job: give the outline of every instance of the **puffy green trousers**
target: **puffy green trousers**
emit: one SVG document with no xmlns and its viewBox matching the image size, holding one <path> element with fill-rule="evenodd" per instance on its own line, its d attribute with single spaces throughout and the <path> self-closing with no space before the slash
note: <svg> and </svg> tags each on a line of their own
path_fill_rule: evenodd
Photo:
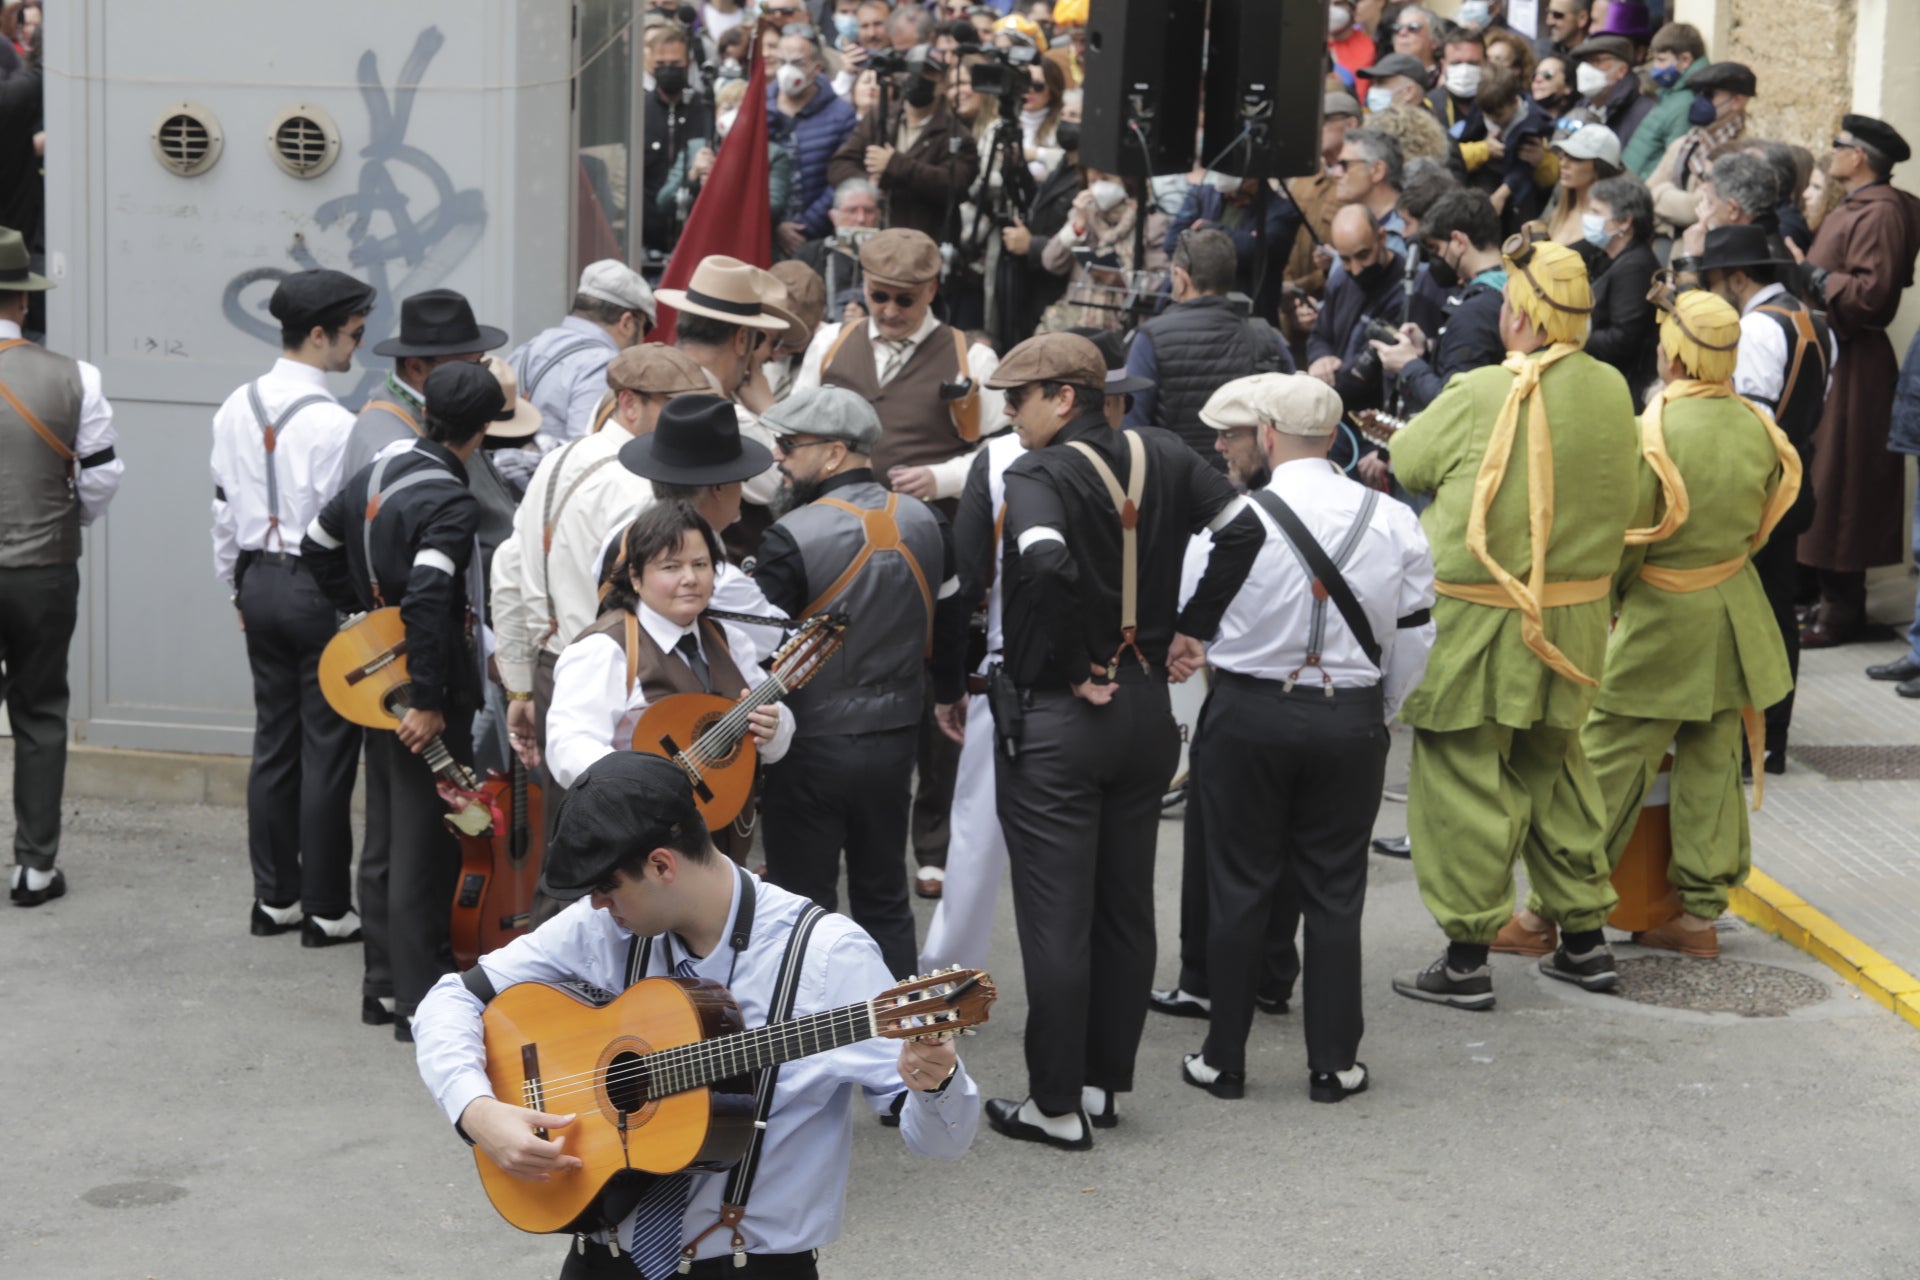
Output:
<svg viewBox="0 0 1920 1280">
<path fill-rule="evenodd" d="M 1726 911 L 1730 888 L 1745 881 L 1750 868 L 1751 846 L 1747 805 L 1741 780 L 1743 730 L 1738 710 L 1724 710 L 1707 721 L 1655 720 L 1621 716 L 1595 710 L 1581 732 L 1581 742 L 1598 780 L 1608 816 L 1606 847 L 1610 864 L 1617 866 L 1637 824 L 1646 794 L 1671 743 L 1675 760 L 1670 776 L 1670 822 L 1672 853 L 1668 876 L 1688 914 L 1713 920 Z"/>
<path fill-rule="evenodd" d="M 1543 726 L 1522 730 L 1488 722 L 1472 729 L 1445 732 L 1416 729 L 1408 803 L 1412 857 L 1423 901 L 1451 941 L 1489 944 L 1513 913 L 1515 855 L 1524 860 L 1539 912 L 1571 932 L 1599 929 L 1616 903 L 1604 844 L 1605 810 L 1596 778 L 1575 731 Z"/>
</svg>

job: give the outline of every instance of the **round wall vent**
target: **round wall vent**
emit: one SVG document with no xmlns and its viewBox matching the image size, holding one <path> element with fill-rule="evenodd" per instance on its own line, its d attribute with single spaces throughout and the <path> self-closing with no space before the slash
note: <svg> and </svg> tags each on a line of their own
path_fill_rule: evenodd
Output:
<svg viewBox="0 0 1920 1280">
<path fill-rule="evenodd" d="M 223 146 L 223 138 L 219 124 L 210 111 L 196 103 L 180 102 L 166 109 L 153 130 L 151 141 L 157 159 L 170 172 L 183 177 L 197 176 L 209 170 L 219 159 Z"/>
<path fill-rule="evenodd" d="M 331 117 L 321 108 L 303 104 L 284 110 L 274 121 L 270 131 L 270 140 L 276 161 L 284 171 L 297 178 L 314 178 L 327 171 L 337 161 L 341 148 L 340 134 Z"/>
</svg>

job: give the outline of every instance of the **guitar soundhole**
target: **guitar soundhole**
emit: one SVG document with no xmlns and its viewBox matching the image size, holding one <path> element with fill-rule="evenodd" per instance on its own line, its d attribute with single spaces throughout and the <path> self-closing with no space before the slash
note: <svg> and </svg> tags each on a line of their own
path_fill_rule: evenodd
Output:
<svg viewBox="0 0 1920 1280">
<path fill-rule="evenodd" d="M 616 1111 L 639 1112 L 646 1103 L 646 1075 L 640 1055 L 630 1052 L 620 1052 L 613 1057 L 606 1070 L 607 1092 L 611 1103 Z"/>
<path fill-rule="evenodd" d="M 741 741 L 736 741 L 726 753 L 714 757 L 708 762 L 709 767 L 720 766 L 730 766 L 740 757 L 744 736 Z M 696 740 L 702 736 L 722 718 L 722 713 L 711 713 L 700 718 L 697 722 L 694 736 Z"/>
</svg>

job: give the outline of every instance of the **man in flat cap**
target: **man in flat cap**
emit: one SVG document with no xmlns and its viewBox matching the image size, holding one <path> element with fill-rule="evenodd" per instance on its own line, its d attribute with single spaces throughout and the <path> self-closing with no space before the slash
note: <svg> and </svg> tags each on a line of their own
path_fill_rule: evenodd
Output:
<svg viewBox="0 0 1920 1280">
<path fill-rule="evenodd" d="M 544 425 L 539 440 L 542 453 L 591 432 L 596 408 L 606 388 L 605 369 L 616 354 L 643 341 L 655 322 L 656 306 L 652 291 L 638 272 L 614 258 L 590 263 L 582 272 L 568 316 L 515 349 L 508 356 L 523 395 L 541 412 Z"/>
<path fill-rule="evenodd" d="M 1580 748 L 1579 730 L 1591 709 L 1606 652 L 1610 605 L 1629 527 L 1650 523 L 1631 399 L 1621 374 L 1581 350 L 1594 300 L 1583 261 L 1572 249 L 1532 237 L 1545 228 L 1532 224 L 1507 243 L 1501 332 L 1508 354 L 1505 363 L 1456 374 L 1433 403 L 1392 439 L 1393 471 L 1406 489 L 1435 496 L 1421 518 L 1435 559 L 1438 637 L 1424 678 L 1399 711 L 1416 733 L 1407 807 L 1412 856 L 1423 899 L 1449 939 L 1445 953 L 1423 971 L 1396 976 L 1393 989 L 1405 996 L 1464 1009 L 1489 1009 L 1495 1003 L 1489 949 L 1546 955 L 1541 972 L 1592 991 L 1611 989 L 1618 977 L 1601 927 L 1616 901 L 1602 849 L 1604 815 L 1592 766 Z M 1513 861 L 1524 856 L 1533 893 L 1530 908 L 1558 927 L 1558 939 L 1522 931 L 1513 917 Z"/>
<path fill-rule="evenodd" d="M 374 345 L 373 354 L 393 361 L 393 367 L 363 407 L 347 443 L 341 474 L 342 482 L 355 474 L 390 444 L 419 437 L 424 410 L 423 389 L 426 376 L 437 366 L 455 360 L 478 361 L 507 342 L 505 330 L 477 324 L 469 301 L 455 290 L 428 290 L 401 301 L 399 334 Z"/>
<path fill-rule="evenodd" d="M 308 526 L 300 551 L 331 606 L 347 614 L 398 606 L 405 626 L 410 689 L 406 712 L 395 730 L 369 729 L 366 734 L 368 789 L 359 889 L 367 939 L 362 1020 L 373 1026 L 393 1022 L 396 1040 L 411 1041 L 408 1019 L 438 976 L 452 969 L 448 909 L 461 866 L 459 844 L 443 822 L 447 809 L 423 752 L 437 740 L 456 761 L 472 762 L 472 717 L 482 707 L 484 675 L 474 620 L 484 617 L 484 595 L 475 546 L 481 508 L 469 488 L 469 463 L 508 402 L 500 381 L 482 364 L 455 362 L 437 368 L 426 378 L 424 435 L 404 452 L 384 454 L 350 480 Z"/>
<path fill-rule="evenodd" d="M 1182 1079 L 1223 1099 L 1244 1096 L 1246 1043 L 1276 898 L 1296 894 L 1305 925 L 1306 1034 L 1312 1099 L 1331 1103 L 1368 1087 L 1367 1071 L 1355 1057 L 1362 1030 L 1360 927 L 1367 871 L 1367 845 L 1379 806 L 1391 717 L 1422 676 L 1433 639 L 1433 560 L 1413 510 L 1345 477 L 1326 457 L 1343 410 L 1337 392 L 1311 376 L 1273 373 L 1234 380 L 1213 395 L 1200 412 L 1246 484 L 1266 537 L 1245 583 L 1221 619 L 1218 638 L 1207 650 L 1213 685 L 1192 747 L 1193 775 L 1206 838 L 1210 1028 L 1204 1047 L 1183 1061 Z"/>
<path fill-rule="evenodd" d="M 1720 62 L 1694 72 L 1689 82 L 1694 94 L 1687 118 L 1690 128 L 1670 144 L 1647 181 L 1660 233 L 1674 236 L 1700 219 L 1701 187 L 1707 183 L 1712 162 L 1722 155 L 1739 149 L 1747 132 L 1746 107 L 1757 92 L 1757 80 L 1751 68 L 1737 62 Z M 1771 210 L 1753 210 L 1757 216 Z"/>
<path fill-rule="evenodd" d="M 375 290 L 345 273 L 318 269 L 288 275 L 276 286 L 268 308 L 281 327 L 282 354 L 267 373 L 230 394 L 212 418 L 212 536 L 216 576 L 229 585 L 246 643 L 256 714 L 248 788 L 248 842 L 255 886 L 250 931 L 261 938 L 300 928 L 304 945 L 325 946 L 359 939 L 361 926 L 353 911 L 350 803 L 360 749 L 361 731 L 338 716 L 318 692 L 318 655 L 338 629 L 334 608 L 316 587 L 300 537 L 324 503 L 342 489 L 342 458 L 356 418 L 328 389 L 326 375 L 350 371 L 374 301 Z"/>
<path fill-rule="evenodd" d="M 112 407 L 103 396 L 100 372 L 94 365 L 52 353 L 22 336 L 31 304 L 54 286 L 35 271 L 22 233 L 0 226 L 0 382 L 10 393 L 0 405 L 0 654 L 7 666 L 4 695 L 13 738 L 14 863 L 9 881 L 12 904 L 34 908 L 65 894 L 65 875 L 56 869 L 68 734 L 68 657 L 78 609 L 81 528 L 103 515 L 118 489 L 124 467 L 117 457 Z"/>
<path fill-rule="evenodd" d="M 871 463 L 882 485 L 912 497 L 937 502 L 950 519 L 969 467 L 974 442 L 997 429 L 1003 410 L 1000 394 L 984 389 L 999 361 L 989 348 L 969 343 L 964 333 L 939 321 L 930 310 L 939 285 L 941 254 L 933 239 L 918 231 L 895 227 L 871 237 L 861 248 L 867 319 L 821 332 L 796 384 L 847 388 L 868 402 L 879 416 L 882 431 Z M 957 754 L 935 726 L 929 701 L 917 744 L 920 768 L 913 823 L 917 892 L 930 898 L 942 892 Z"/>
<path fill-rule="evenodd" d="M 1098 349 L 1084 337 L 1056 332 L 1029 339 L 1010 352 L 995 374 L 1026 452 L 1007 468 L 1003 557 L 1006 702 L 996 702 L 997 803 L 1014 876 L 1014 898 L 1030 999 L 1026 1039 L 1029 1097 L 989 1103 L 989 1120 L 1003 1135 L 1071 1150 L 1091 1148 L 1091 1127 L 1114 1122 L 1116 1093 L 1129 1091 L 1154 968 L 1152 868 L 1159 802 L 1174 771 L 1178 745 L 1167 689 L 1169 666 L 1189 672 L 1244 578 L 1265 535 L 1242 497 L 1177 436 L 1158 428 L 1115 430 L 1105 415 L 1107 367 Z M 1207 571 L 1185 610 L 1175 607 L 1187 540 L 1204 528 L 1217 535 Z M 952 670 L 951 647 L 966 643 L 964 618 L 942 629 L 936 645 L 936 670 Z M 942 724 L 961 730 L 965 703 L 942 703 Z"/>
<path fill-rule="evenodd" d="M 914 970 L 916 948 L 904 866 L 916 735 L 926 701 L 926 664 L 937 619 L 964 625 L 974 602 L 960 596 L 949 525 L 937 510 L 918 499 L 883 488 L 870 463 L 883 431 L 872 406 L 851 390 L 829 387 L 798 391 L 761 419 L 773 434 L 787 512 L 766 532 L 752 576 L 772 604 L 791 617 L 844 612 L 849 625 L 844 645 L 790 701 L 800 728 L 787 758 L 769 769 L 763 806 L 768 874 L 773 881 L 832 908 L 844 850 L 851 915 L 877 940 L 889 967 L 899 975 Z"/>
<path fill-rule="evenodd" d="M 604 382 L 614 399 L 614 411 L 602 429 L 564 444 L 543 458 L 515 512 L 513 534 L 495 551 L 490 576 L 496 661 L 507 695 L 510 742 L 527 766 L 544 768 L 545 718 L 553 690 L 553 670 L 560 654 L 600 613 L 601 554 L 616 530 L 624 528 L 654 499 L 651 483 L 618 464 L 622 445 L 652 432 L 666 403 L 676 396 L 709 391 L 701 366 L 683 352 L 654 343 L 627 348 L 606 365 Z M 549 834 L 561 792 L 543 771 Z"/>
<path fill-rule="evenodd" d="M 889 967 L 871 936 L 843 916 L 821 912 L 803 896 L 751 876 L 715 850 L 685 774 L 664 757 L 619 750 L 586 768 L 566 798 L 541 876 L 550 894 L 580 899 L 554 920 L 484 956 L 469 974 L 444 977 L 421 1004 L 416 1026 L 420 1074 L 451 1125 L 511 1176 L 539 1181 L 581 1169 L 573 1150 L 593 1118 L 562 1098 L 550 1115 L 495 1096 L 482 1064 L 482 1011 L 495 994 L 523 981 L 578 982 L 617 993 L 646 978 L 701 978 L 728 988 L 750 1026 L 806 1017 L 872 1000 L 893 982 Z M 834 1242 L 842 1218 L 856 1098 L 878 1114 L 894 1114 L 908 1151 L 937 1159 L 956 1159 L 969 1148 L 979 1120 L 979 1094 L 952 1043 L 869 1038 L 780 1066 L 777 1091 L 763 1078 L 754 1090 L 766 1105 L 751 1192 L 732 1195 L 745 1212 L 732 1230 L 717 1230 L 730 1179 L 678 1172 L 655 1179 L 638 1206 L 610 1231 L 595 1232 L 580 1250 L 569 1237 L 563 1276 L 671 1277 L 678 1265 L 704 1275 L 817 1277 L 813 1252 Z M 801 937 L 792 982 L 782 982 L 796 934 Z"/>
<path fill-rule="evenodd" d="M 1840 345 L 1822 425 L 1816 434 L 1810 483 L 1814 496 L 1813 524 L 1799 541 L 1800 562 L 1818 572 L 1819 602 L 1803 633 L 1803 644 L 1821 648 L 1854 640 L 1865 620 L 1865 570 L 1899 562 L 1910 529 L 1904 507 L 1904 467 L 1888 465 L 1887 450 L 1896 373 L 1895 353 L 1885 330 L 1897 312 L 1903 291 L 1913 284 L 1915 259 L 1920 250 L 1920 199 L 1890 184 L 1891 169 L 1911 157 L 1909 144 L 1893 127 L 1875 118 L 1849 114 L 1833 141 L 1830 181 L 1846 189 L 1845 201 L 1827 216 L 1797 273 L 1798 295 L 1825 314 Z"/>
<path fill-rule="evenodd" d="M 1640 92 L 1639 82 L 1632 70 L 1636 60 L 1632 43 L 1624 35 L 1594 35 L 1571 50 L 1575 79 L 1582 101 L 1569 115 L 1609 127 L 1624 148 L 1642 121 L 1654 110 L 1656 100 Z"/>
</svg>

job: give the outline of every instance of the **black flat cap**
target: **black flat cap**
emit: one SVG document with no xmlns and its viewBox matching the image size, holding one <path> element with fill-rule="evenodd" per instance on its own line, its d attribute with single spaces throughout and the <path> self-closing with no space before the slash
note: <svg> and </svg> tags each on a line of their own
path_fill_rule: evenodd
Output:
<svg viewBox="0 0 1920 1280">
<path fill-rule="evenodd" d="M 501 415 L 507 404 L 504 391 L 498 379 L 484 363 L 461 361 L 438 366 L 429 373 L 423 388 L 427 409 L 432 417 L 471 434 L 485 429 Z"/>
<path fill-rule="evenodd" d="M 376 293 L 372 287 L 347 274 L 329 269 L 314 269 L 288 275 L 281 280 L 269 302 L 269 313 L 286 328 L 309 328 L 315 324 L 370 310 Z"/>
<path fill-rule="evenodd" d="M 1423 84 L 1427 83 L 1429 76 L 1428 68 L 1412 55 L 1395 52 L 1377 60 L 1372 66 L 1358 70 L 1354 74 L 1363 79 L 1384 79 L 1398 76 Z"/>
<path fill-rule="evenodd" d="M 663 757 L 634 751 L 615 751 L 593 763 L 564 794 L 545 858 L 539 887 L 551 897 L 570 900 L 582 896 L 609 877 L 619 862 L 633 854 L 650 852 L 700 821 L 690 782 L 679 766 Z"/>
<path fill-rule="evenodd" d="M 1590 38 L 1574 48 L 1569 56 L 1576 63 L 1600 56 L 1611 56 L 1630 66 L 1634 60 L 1633 45 L 1622 35 L 1598 35 Z"/>
<path fill-rule="evenodd" d="M 1689 77 L 1686 88 L 1703 93 L 1718 89 L 1750 97 L 1757 95 L 1757 79 L 1752 69 L 1743 63 L 1727 61 L 1711 64 L 1696 71 Z"/>
<path fill-rule="evenodd" d="M 1894 127 L 1876 118 L 1848 113 L 1843 117 L 1842 128 L 1856 140 L 1872 146 L 1886 155 L 1894 163 L 1902 163 L 1911 158 L 1912 152 L 1908 143 Z"/>
</svg>

